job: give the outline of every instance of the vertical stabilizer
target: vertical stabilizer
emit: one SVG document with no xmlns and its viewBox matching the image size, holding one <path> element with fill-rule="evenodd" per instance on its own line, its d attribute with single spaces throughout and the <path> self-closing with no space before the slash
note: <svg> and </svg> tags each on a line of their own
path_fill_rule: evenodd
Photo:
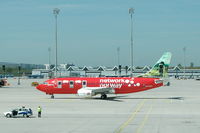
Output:
<svg viewBox="0 0 200 133">
<path fill-rule="evenodd" d="M 172 55 L 170 52 L 165 52 L 162 56 L 156 63 L 151 70 L 144 74 L 139 76 L 140 77 L 165 77 L 163 78 L 168 77 L 168 70 L 170 63 Z"/>
</svg>

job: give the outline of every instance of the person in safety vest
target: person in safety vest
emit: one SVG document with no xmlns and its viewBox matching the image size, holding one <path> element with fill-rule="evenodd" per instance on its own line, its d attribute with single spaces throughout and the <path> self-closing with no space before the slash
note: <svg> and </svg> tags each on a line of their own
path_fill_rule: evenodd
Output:
<svg viewBox="0 0 200 133">
<path fill-rule="evenodd" d="M 38 107 L 38 117 L 41 117 L 42 108 L 39 106 Z"/>
</svg>

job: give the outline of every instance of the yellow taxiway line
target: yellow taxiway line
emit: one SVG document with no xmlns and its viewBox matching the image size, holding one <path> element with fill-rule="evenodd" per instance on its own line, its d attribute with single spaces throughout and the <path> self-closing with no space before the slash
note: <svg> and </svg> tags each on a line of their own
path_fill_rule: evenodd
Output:
<svg viewBox="0 0 200 133">
<path fill-rule="evenodd" d="M 126 126 L 128 126 L 129 123 L 134 119 L 137 114 L 141 109 L 144 105 L 147 99 L 142 100 L 137 106 L 136 109 L 132 114 L 127 121 L 126 121 L 120 126 L 119 130 L 116 131 L 116 133 L 121 133 Z"/>
<path fill-rule="evenodd" d="M 150 112 L 152 111 L 153 105 L 151 104 L 148 111 L 145 116 L 142 122 L 138 128 L 137 127 L 136 133 L 140 133 L 147 121 L 149 117 Z"/>
</svg>

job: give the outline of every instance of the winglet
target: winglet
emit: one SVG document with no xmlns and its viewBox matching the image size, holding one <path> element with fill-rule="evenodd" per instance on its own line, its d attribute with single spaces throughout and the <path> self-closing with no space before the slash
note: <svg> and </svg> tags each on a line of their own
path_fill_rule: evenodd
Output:
<svg viewBox="0 0 200 133">
<path fill-rule="evenodd" d="M 162 56 L 156 63 L 151 70 L 144 74 L 137 77 L 168 77 L 168 70 L 170 63 L 172 55 L 170 52 L 165 52 Z"/>
</svg>

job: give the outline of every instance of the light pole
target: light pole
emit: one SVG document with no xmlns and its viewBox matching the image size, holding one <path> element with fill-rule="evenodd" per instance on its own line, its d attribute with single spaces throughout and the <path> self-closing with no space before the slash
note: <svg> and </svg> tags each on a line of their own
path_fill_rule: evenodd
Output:
<svg viewBox="0 0 200 133">
<path fill-rule="evenodd" d="M 4 74 L 4 78 L 6 78 L 6 75 L 5 77 L 6 73 L 6 68 L 4 64 L 2 67 Z"/>
<path fill-rule="evenodd" d="M 49 67 L 51 64 L 51 48 L 49 46 L 48 50 L 49 58 Z M 49 68 L 50 70 L 50 67 Z"/>
<path fill-rule="evenodd" d="M 186 74 L 185 76 L 186 72 L 186 58 L 185 60 L 186 56 L 185 58 L 186 54 L 186 47 L 183 48 L 184 56 L 184 79 L 186 79 Z"/>
<path fill-rule="evenodd" d="M 120 64 L 120 47 L 117 47 L 117 55 L 118 63 L 118 67 Z"/>
<path fill-rule="evenodd" d="M 21 66 L 18 66 L 18 85 L 20 85 L 20 74 Z"/>
<path fill-rule="evenodd" d="M 131 77 L 133 77 L 133 23 L 132 16 L 134 12 L 134 9 L 133 8 L 129 8 L 129 13 L 131 17 L 131 28 L 130 26 L 131 30 Z"/>
<path fill-rule="evenodd" d="M 53 10 L 53 13 L 55 17 L 55 46 L 56 44 L 55 49 L 55 77 L 57 77 L 57 62 L 58 64 L 57 57 L 57 16 L 59 13 L 60 9 L 56 8 Z"/>
<path fill-rule="evenodd" d="M 48 71 L 48 77 L 51 78 L 51 48 L 49 46 L 48 50 L 49 54 L 49 71 L 48 69 L 49 73 Z"/>
</svg>

